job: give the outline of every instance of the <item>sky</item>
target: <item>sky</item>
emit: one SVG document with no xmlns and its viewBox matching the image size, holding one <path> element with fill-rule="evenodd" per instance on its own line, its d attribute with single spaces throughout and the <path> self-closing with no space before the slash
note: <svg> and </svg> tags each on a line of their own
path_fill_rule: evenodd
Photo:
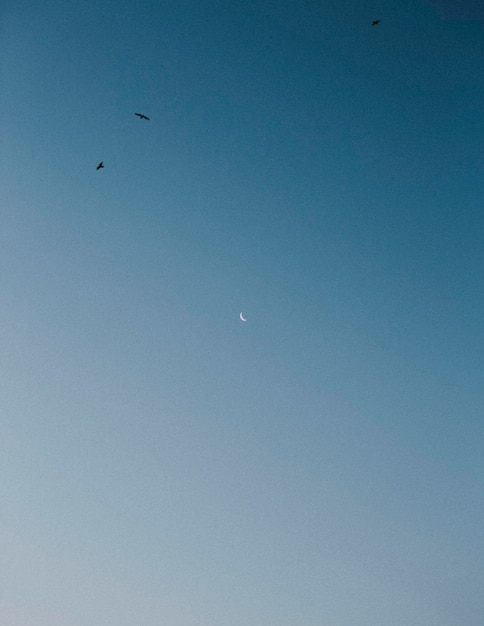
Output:
<svg viewBox="0 0 484 626">
<path fill-rule="evenodd" d="M 484 612 L 484 337 L 483 14 L 481 2 L 440 0 L 315 2 L 311 0 L 82 2 L 7 0 L 0 9 L 1 90 L 0 331 L 0 622 L 5 626 L 160 626 L 481 626 Z"/>
</svg>

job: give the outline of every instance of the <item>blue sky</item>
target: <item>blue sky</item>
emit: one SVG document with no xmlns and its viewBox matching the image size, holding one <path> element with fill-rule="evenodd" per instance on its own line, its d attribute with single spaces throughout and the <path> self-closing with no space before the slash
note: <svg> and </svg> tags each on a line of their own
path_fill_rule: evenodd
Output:
<svg viewBox="0 0 484 626">
<path fill-rule="evenodd" d="M 1 622 L 9 626 L 97 626 L 105 623 L 186 626 L 480 626 L 484 612 L 483 387 L 484 230 L 483 201 L 483 15 L 478 2 L 463 3 L 458 12 L 448 0 L 355 3 L 213 1 L 34 3 L 27 0 L 3 5 L 1 26 L 2 202 L 0 230 L 1 293 L 0 328 Z M 135 118 L 135 110 L 150 116 L 150 122 Z"/>
</svg>

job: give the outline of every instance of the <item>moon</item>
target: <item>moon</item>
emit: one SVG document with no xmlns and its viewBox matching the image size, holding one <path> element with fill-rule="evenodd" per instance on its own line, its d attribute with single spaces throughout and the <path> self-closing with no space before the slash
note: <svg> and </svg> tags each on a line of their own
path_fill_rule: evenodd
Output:
<svg viewBox="0 0 484 626">
<path fill-rule="evenodd" d="M 241 312 L 239 316 L 239 317 L 241 321 L 245 322 L 248 320 L 244 317 L 243 312 Z"/>
</svg>

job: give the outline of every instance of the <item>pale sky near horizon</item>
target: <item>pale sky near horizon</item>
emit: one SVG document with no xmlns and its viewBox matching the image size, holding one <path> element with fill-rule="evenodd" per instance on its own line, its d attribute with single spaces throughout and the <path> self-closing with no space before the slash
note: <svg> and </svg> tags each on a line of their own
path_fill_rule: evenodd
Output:
<svg viewBox="0 0 484 626">
<path fill-rule="evenodd" d="M 395 2 L 238 1 L 80 2 L 5 2 L 0 11 L 1 90 L 0 339 L 0 617 L 1 626 L 247 626 L 481 626 L 484 613 L 484 411 L 483 12 L 479 2 L 464 2 L 457 12 L 451 0 Z"/>
</svg>

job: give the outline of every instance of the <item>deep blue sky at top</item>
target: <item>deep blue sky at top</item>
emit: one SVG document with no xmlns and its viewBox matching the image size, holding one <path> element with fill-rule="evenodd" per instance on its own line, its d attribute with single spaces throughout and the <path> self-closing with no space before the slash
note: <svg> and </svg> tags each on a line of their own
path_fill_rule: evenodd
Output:
<svg viewBox="0 0 484 626">
<path fill-rule="evenodd" d="M 129 610 L 146 624 L 314 624 L 479 625 L 483 610 L 482 456 L 484 259 L 483 174 L 483 11 L 475 1 L 456 8 L 446 0 L 398 2 L 179 2 L 5 3 L 1 26 L 2 209 L 0 218 L 2 471 L 9 512 L 2 531 L 10 565 L 3 620 L 16 625 L 132 623 Z M 150 122 L 137 120 L 135 110 L 150 116 Z M 250 321 L 237 320 L 242 309 Z"/>
</svg>

